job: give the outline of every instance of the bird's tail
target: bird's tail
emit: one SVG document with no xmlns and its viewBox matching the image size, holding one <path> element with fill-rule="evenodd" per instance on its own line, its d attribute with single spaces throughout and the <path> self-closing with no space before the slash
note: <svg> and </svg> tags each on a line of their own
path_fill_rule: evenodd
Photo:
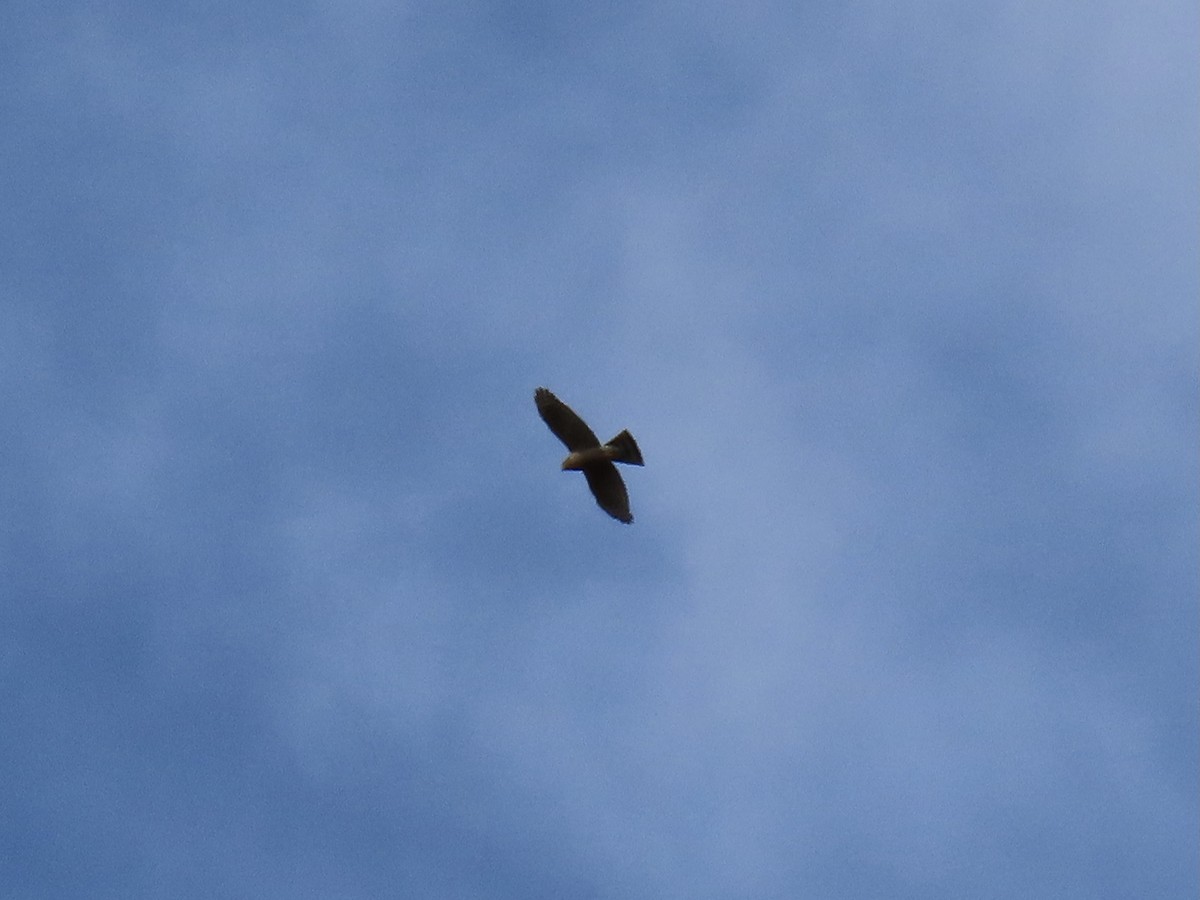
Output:
<svg viewBox="0 0 1200 900">
<path fill-rule="evenodd" d="M 606 443 L 606 447 L 613 448 L 617 453 L 612 457 L 613 461 L 627 464 L 640 466 L 644 465 L 640 451 L 636 442 L 628 430 L 624 430 Z"/>
</svg>

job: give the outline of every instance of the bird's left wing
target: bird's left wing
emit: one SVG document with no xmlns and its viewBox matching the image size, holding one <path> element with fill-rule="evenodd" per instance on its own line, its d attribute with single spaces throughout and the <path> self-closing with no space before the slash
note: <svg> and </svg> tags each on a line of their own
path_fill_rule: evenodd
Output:
<svg viewBox="0 0 1200 900">
<path fill-rule="evenodd" d="M 539 414 L 550 429 L 566 446 L 572 452 L 599 446 L 600 442 L 584 421 L 572 410 L 550 391 L 544 388 L 538 388 L 535 392 L 535 401 Z"/>
</svg>

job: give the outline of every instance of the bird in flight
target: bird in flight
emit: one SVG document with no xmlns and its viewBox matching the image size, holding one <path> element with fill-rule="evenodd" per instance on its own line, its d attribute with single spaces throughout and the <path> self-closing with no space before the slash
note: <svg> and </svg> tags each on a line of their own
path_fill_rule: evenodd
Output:
<svg viewBox="0 0 1200 900">
<path fill-rule="evenodd" d="M 562 463 L 562 470 L 582 471 L 598 505 L 611 516 L 626 524 L 633 522 L 626 487 L 613 462 L 640 466 L 644 464 L 638 447 L 632 435 L 626 429 L 603 445 L 584 421 L 550 391 L 539 387 L 535 392 L 535 402 L 541 418 L 570 451 Z"/>
</svg>

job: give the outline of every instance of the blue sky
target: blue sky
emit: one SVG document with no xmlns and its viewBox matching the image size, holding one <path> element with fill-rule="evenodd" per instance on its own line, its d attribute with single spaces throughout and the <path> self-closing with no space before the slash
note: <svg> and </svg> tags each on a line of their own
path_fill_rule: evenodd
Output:
<svg viewBox="0 0 1200 900">
<path fill-rule="evenodd" d="M 8 4 L 0 15 L 0 405 L 6 433 L 0 449 L 0 895 L 6 897 L 1191 898 L 1198 884 L 1198 238 L 1197 9 L 1188 2 L 702 4 L 361 3 L 302 4 Z M 606 436 L 628 426 L 648 463 L 626 474 L 637 523 L 625 528 L 599 512 L 533 409 L 536 386 L 549 386 Z"/>
</svg>

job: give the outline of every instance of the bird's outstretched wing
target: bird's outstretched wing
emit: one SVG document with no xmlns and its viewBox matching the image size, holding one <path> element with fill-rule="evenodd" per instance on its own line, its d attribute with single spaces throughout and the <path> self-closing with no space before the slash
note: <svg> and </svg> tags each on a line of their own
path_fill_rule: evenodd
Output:
<svg viewBox="0 0 1200 900">
<path fill-rule="evenodd" d="M 550 391 L 544 388 L 538 388 L 535 392 L 535 401 L 539 414 L 550 429 L 566 446 L 571 452 L 601 446 L 597 437 L 580 417 Z"/>
<path fill-rule="evenodd" d="M 633 519 L 630 509 L 626 487 L 616 467 L 611 463 L 602 463 L 586 466 L 583 471 L 588 484 L 599 506 L 612 517 L 626 524 L 632 523 Z"/>
</svg>

